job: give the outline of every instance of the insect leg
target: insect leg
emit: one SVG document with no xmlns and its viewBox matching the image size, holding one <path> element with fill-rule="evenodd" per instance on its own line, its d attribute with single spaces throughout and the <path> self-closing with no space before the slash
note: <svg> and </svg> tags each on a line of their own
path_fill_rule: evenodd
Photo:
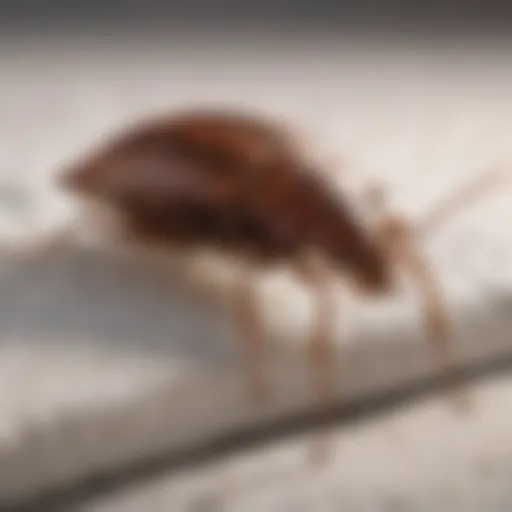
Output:
<svg viewBox="0 0 512 512">
<path fill-rule="evenodd" d="M 423 301 L 426 334 L 432 345 L 434 355 L 451 382 L 455 376 L 455 363 L 452 352 L 451 341 L 452 336 L 451 323 L 440 285 L 429 265 L 412 245 L 403 239 L 403 243 L 395 244 L 397 262 L 404 267 L 419 286 Z M 454 395 L 457 404 L 464 407 L 468 405 L 466 396 L 456 389 Z"/>
<path fill-rule="evenodd" d="M 300 260 L 296 268 L 299 276 L 309 284 L 314 292 L 315 304 L 315 310 L 309 346 L 309 358 L 315 380 L 315 384 L 323 412 L 330 416 L 334 411 L 336 393 L 335 366 L 336 356 L 334 346 L 334 331 L 337 309 L 331 287 L 332 272 L 327 262 L 321 258 L 308 257 Z M 316 459 L 324 460 L 327 454 L 324 441 L 319 451 L 315 450 L 311 455 Z"/>
<path fill-rule="evenodd" d="M 265 373 L 264 362 L 264 351 L 266 343 L 266 336 L 265 327 L 259 313 L 260 309 L 256 289 L 254 271 L 248 270 L 244 275 L 240 276 L 235 284 L 233 297 L 235 312 L 235 320 L 244 345 L 245 352 L 244 356 L 247 370 L 250 397 L 258 402 L 268 399 L 270 392 L 268 377 Z"/>
</svg>

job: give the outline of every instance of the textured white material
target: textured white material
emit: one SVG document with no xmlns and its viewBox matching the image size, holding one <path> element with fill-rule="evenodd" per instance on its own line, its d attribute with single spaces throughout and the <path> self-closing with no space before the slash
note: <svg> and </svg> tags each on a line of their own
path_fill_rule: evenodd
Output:
<svg viewBox="0 0 512 512">
<path fill-rule="evenodd" d="M 278 511 L 289 510 L 333 512 L 341 510 L 349 512 L 398 511 L 418 512 L 428 510 L 444 512 L 505 511 L 511 508 L 510 474 L 512 462 L 512 433 L 511 378 L 507 377 L 484 382 L 474 394 L 475 408 L 470 418 L 462 417 L 447 409 L 443 401 L 431 398 L 420 401 L 412 407 L 396 408 L 390 412 L 345 426 L 334 436 L 337 448 L 330 463 L 318 471 L 307 470 L 303 461 L 307 438 L 301 437 L 225 459 L 198 470 L 188 471 L 182 474 L 160 475 L 152 480 L 89 502 L 77 508 L 72 512 L 136 512 L 143 509 L 157 512 L 209 510 L 249 512 L 263 510 Z M 213 508 L 198 508 L 208 504 Z"/>
<path fill-rule="evenodd" d="M 454 51 L 360 47 L 346 42 L 342 45 L 292 46 L 271 54 L 239 46 L 235 55 L 225 47 L 210 45 L 207 59 L 195 47 L 126 47 L 123 55 L 113 46 L 102 52 L 69 46 L 65 49 L 0 47 L 0 112 L 2 119 L 0 213 L 5 239 L 59 222 L 65 210 L 47 190 L 51 173 L 107 131 L 143 114 L 188 103 L 216 101 L 255 106 L 291 118 L 348 162 L 351 169 L 387 184 L 395 206 L 417 220 L 435 200 L 510 154 L 512 70 L 496 50 L 492 64 L 484 50 L 469 63 Z M 273 404 L 264 409 L 248 405 L 237 367 L 237 345 L 230 340 L 224 321 L 208 305 L 185 296 L 157 272 L 131 261 L 120 261 L 86 248 L 28 264 L 2 259 L 0 286 L 0 498 L 20 497 L 166 450 L 182 449 L 234 430 L 306 409 L 315 403 L 302 351 L 308 324 L 308 296 L 286 278 L 265 282 L 262 308 L 276 337 L 270 358 L 277 392 Z M 473 362 L 512 351 L 508 333 L 511 327 L 512 253 L 510 242 L 510 191 L 502 189 L 469 209 L 424 243 L 448 296 L 457 331 L 456 349 L 461 362 Z M 340 294 L 339 399 L 354 399 L 428 375 L 435 369 L 421 334 L 418 300 L 408 287 L 403 293 L 382 303 L 357 304 Z M 342 168 L 333 170 L 333 179 L 341 178 Z M 222 67 L 209 66 L 217 55 Z"/>
</svg>

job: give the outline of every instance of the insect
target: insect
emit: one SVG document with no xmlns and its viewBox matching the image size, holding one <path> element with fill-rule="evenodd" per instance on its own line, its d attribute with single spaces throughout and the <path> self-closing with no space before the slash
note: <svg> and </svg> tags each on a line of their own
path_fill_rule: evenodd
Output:
<svg viewBox="0 0 512 512">
<path fill-rule="evenodd" d="M 347 199 L 335 192 L 327 178 L 314 170 L 286 127 L 275 121 L 248 112 L 199 108 L 169 114 L 139 123 L 110 138 L 100 147 L 72 165 L 60 178 L 60 183 L 66 190 L 106 206 L 120 215 L 126 235 L 142 243 L 201 249 L 211 247 L 239 258 L 248 264 L 244 278 L 236 285 L 233 315 L 237 322 L 245 348 L 246 375 L 251 396 L 258 400 L 268 397 L 270 390 L 264 362 L 265 333 L 258 315 L 255 288 L 260 270 L 279 265 L 287 265 L 315 293 L 315 320 L 308 348 L 317 393 L 322 404 L 332 404 L 335 395 L 333 357 L 332 324 L 338 313 L 329 289 L 334 276 L 342 276 L 347 284 L 363 294 L 372 296 L 390 294 L 396 287 L 396 272 L 403 268 L 417 282 L 423 302 L 423 311 L 428 337 L 441 364 L 451 369 L 452 361 L 449 348 L 450 324 L 440 287 L 431 268 L 414 245 L 415 239 L 428 233 L 463 206 L 470 197 L 480 194 L 497 177 L 490 173 L 458 194 L 443 201 L 428 214 L 422 223 L 412 226 L 400 217 L 387 211 L 382 189 L 368 190 L 367 203 L 379 215 L 375 225 L 369 226 L 358 217 Z"/>
</svg>

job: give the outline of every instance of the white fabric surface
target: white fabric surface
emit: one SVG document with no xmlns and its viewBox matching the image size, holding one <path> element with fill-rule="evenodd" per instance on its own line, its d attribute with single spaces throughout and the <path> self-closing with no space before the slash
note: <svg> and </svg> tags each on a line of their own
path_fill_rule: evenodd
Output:
<svg viewBox="0 0 512 512">
<path fill-rule="evenodd" d="M 336 449 L 329 464 L 317 471 L 308 470 L 304 464 L 304 449 L 309 439 L 303 436 L 233 456 L 181 474 L 165 474 L 79 506 L 72 512 L 135 512 L 141 510 L 160 512 L 187 510 L 220 510 L 224 512 L 269 510 L 274 511 L 291 510 L 332 512 L 341 510 L 349 512 L 402 511 L 479 512 L 489 510 L 500 512 L 510 510 L 512 499 L 510 488 L 512 417 L 509 397 L 511 390 L 510 376 L 483 382 L 474 394 L 475 407 L 470 420 L 447 409 L 444 402 L 432 397 L 420 400 L 412 406 L 399 407 L 362 421 L 357 421 L 339 430 L 334 437 Z"/>
<path fill-rule="evenodd" d="M 488 166 L 506 160 L 510 142 L 512 105 L 509 95 L 512 76 L 506 53 L 483 47 L 468 59 L 466 50 L 404 46 L 295 42 L 278 50 L 263 41 L 252 47 L 208 44 L 208 55 L 198 46 L 166 42 L 146 46 L 133 43 L 123 46 L 108 45 L 100 52 L 97 47 L 5 44 L 0 49 L 0 113 L 3 120 L 0 153 L 2 180 L 0 217 L 5 240 L 25 236 L 60 220 L 66 210 L 48 189 L 50 174 L 89 145 L 103 133 L 145 113 L 196 102 L 216 101 L 254 106 L 291 118 L 356 171 L 387 184 L 396 207 L 415 220 L 437 199 Z M 220 317 L 201 301 L 185 297 L 153 271 L 85 249 L 34 264 L 20 264 L 5 257 L 0 268 L 0 498 L 19 498 L 154 454 L 190 447 L 225 433 L 306 409 L 315 403 L 302 351 L 309 309 L 305 292 L 285 279 L 267 281 L 262 309 L 276 338 L 271 359 L 277 394 L 270 408 L 260 409 L 247 404 L 238 371 L 236 345 L 228 337 Z M 478 361 L 512 352 L 509 338 L 512 267 L 510 236 L 510 192 L 503 188 L 463 213 L 425 242 L 425 251 L 435 265 L 447 293 L 457 329 L 456 349 L 461 362 Z M 418 304 L 413 290 L 409 290 L 383 303 L 356 304 L 340 297 L 339 400 L 352 400 L 409 382 L 436 370 L 421 334 Z"/>
</svg>

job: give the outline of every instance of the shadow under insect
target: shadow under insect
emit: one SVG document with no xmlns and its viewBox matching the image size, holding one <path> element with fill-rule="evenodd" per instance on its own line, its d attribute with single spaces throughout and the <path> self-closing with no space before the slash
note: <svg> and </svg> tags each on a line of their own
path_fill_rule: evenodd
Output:
<svg viewBox="0 0 512 512">
<path fill-rule="evenodd" d="M 171 357 L 189 357 L 208 361 L 222 359 L 232 353 L 225 344 L 226 326 L 211 303 L 203 304 L 166 279 L 159 273 L 142 264 L 117 258 L 99 250 L 73 248 L 27 259 L 0 258 L 0 344 L 13 343 L 27 345 L 60 345 L 65 349 L 78 346 L 145 355 L 167 354 Z"/>
</svg>

